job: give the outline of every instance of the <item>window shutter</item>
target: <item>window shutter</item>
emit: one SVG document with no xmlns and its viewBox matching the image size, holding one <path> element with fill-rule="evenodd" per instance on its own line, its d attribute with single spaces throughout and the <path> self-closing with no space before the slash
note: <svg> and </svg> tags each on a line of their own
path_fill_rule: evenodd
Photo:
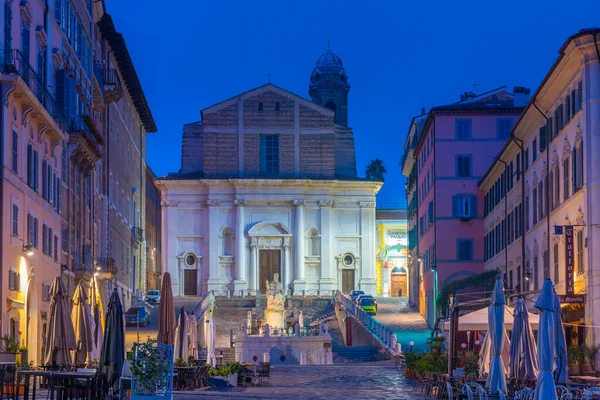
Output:
<svg viewBox="0 0 600 400">
<path fill-rule="evenodd" d="M 579 175 L 578 179 L 578 183 L 580 187 L 583 187 L 584 181 L 584 175 L 583 160 L 584 156 L 583 147 L 583 140 L 580 144 L 579 148 L 578 167 Z"/>
<path fill-rule="evenodd" d="M 578 188 L 578 184 L 577 179 L 578 175 L 577 168 L 578 163 L 577 161 L 578 155 L 577 150 L 577 146 L 574 146 L 572 152 L 572 174 L 571 178 L 572 182 L 573 192 L 576 192 Z"/>
<path fill-rule="evenodd" d="M 452 198 L 452 213 L 453 217 L 457 217 L 458 215 L 458 196 L 454 195 Z"/>
<path fill-rule="evenodd" d="M 33 219 L 34 239 L 33 237 L 35 247 L 38 248 L 38 219 L 36 218 Z"/>
<path fill-rule="evenodd" d="M 540 152 L 541 152 L 545 151 L 547 143 L 546 126 L 542 126 L 539 130 L 539 142 Z"/>
<path fill-rule="evenodd" d="M 578 108 L 580 111 L 583 107 L 583 90 L 582 81 L 579 81 L 578 86 L 578 102 L 579 106 Z"/>
<path fill-rule="evenodd" d="M 477 196 L 473 195 L 470 198 L 470 216 L 474 218 L 476 218 L 478 214 L 477 213 Z"/>
<path fill-rule="evenodd" d="M 48 199 L 47 182 L 47 164 L 46 160 L 42 160 L 42 194 L 43 198 L 47 200 Z"/>
<path fill-rule="evenodd" d="M 38 152 L 34 150 L 33 153 L 33 183 L 32 188 L 36 191 L 38 190 L 39 182 L 39 161 Z"/>
<path fill-rule="evenodd" d="M 31 144 L 28 144 L 27 149 L 27 184 L 31 187 L 33 187 L 33 149 Z"/>
</svg>

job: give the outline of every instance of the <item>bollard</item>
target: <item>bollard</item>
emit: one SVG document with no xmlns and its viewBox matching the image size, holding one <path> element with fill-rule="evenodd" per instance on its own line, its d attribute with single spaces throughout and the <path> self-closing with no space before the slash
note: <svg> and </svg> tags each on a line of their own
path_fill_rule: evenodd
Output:
<svg viewBox="0 0 600 400">
<path fill-rule="evenodd" d="M 306 296 L 306 291 L 304 290 L 302 290 L 302 297 L 305 298 Z"/>
<path fill-rule="evenodd" d="M 270 362 L 270 354 L 268 353 L 263 353 L 263 362 L 268 363 Z"/>
<path fill-rule="evenodd" d="M 265 324 L 264 327 L 264 335 L 265 337 L 269 337 L 270 335 L 270 329 L 269 324 Z"/>
<path fill-rule="evenodd" d="M 230 299 L 231 295 L 231 293 L 229 289 L 226 291 L 226 298 L 229 299 Z"/>
<path fill-rule="evenodd" d="M 247 298 L 246 297 L 246 292 L 243 288 L 241 291 L 242 300 L 243 299 Z"/>
<path fill-rule="evenodd" d="M 302 351 L 300 353 L 300 365 L 306 365 L 306 352 Z"/>
</svg>

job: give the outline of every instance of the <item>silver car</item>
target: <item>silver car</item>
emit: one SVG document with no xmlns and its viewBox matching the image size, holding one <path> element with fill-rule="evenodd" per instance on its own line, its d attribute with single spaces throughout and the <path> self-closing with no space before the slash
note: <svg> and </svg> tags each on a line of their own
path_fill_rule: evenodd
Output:
<svg viewBox="0 0 600 400">
<path fill-rule="evenodd" d="M 148 290 L 145 295 L 144 300 L 145 302 L 150 303 L 160 303 L 161 295 L 159 290 Z"/>
</svg>

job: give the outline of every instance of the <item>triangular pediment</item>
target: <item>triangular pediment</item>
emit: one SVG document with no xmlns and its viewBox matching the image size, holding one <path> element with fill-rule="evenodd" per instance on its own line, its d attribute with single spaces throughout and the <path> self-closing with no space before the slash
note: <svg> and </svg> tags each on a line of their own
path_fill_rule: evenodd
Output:
<svg viewBox="0 0 600 400">
<path fill-rule="evenodd" d="M 334 116 L 334 112 L 327 108 L 318 105 L 309 100 L 275 85 L 270 83 L 269 83 L 251 90 L 250 90 L 206 108 L 201 111 L 202 119 L 205 114 L 215 113 L 227 107 L 249 98 L 256 96 L 269 91 L 290 99 L 325 115 Z"/>
</svg>

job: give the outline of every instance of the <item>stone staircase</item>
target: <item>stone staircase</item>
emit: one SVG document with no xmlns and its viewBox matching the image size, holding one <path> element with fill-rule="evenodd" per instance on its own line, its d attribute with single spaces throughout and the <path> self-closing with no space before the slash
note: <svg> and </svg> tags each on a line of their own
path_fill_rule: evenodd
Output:
<svg viewBox="0 0 600 400">
<path fill-rule="evenodd" d="M 223 355 L 223 363 L 230 363 L 235 361 L 235 349 L 226 347 L 227 348 L 221 348 L 217 347 L 215 350 L 215 354 L 218 355 Z M 207 359 L 207 349 L 203 348 L 199 350 L 199 358 L 205 360 L 203 359 Z"/>
<path fill-rule="evenodd" d="M 379 360 L 379 348 L 376 346 L 333 346 L 333 359 L 334 363 L 341 363 L 345 364 L 354 363 L 365 363 Z"/>
</svg>

